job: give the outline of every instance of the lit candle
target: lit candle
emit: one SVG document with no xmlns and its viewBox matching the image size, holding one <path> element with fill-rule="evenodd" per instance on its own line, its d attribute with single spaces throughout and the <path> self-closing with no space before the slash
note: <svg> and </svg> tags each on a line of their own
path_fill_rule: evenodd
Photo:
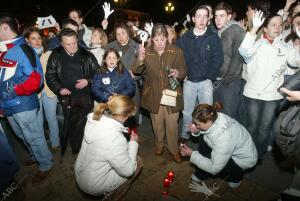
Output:
<svg viewBox="0 0 300 201">
<path fill-rule="evenodd" d="M 170 185 L 170 179 L 167 177 L 165 177 L 163 183 L 164 188 L 168 188 Z"/>
<path fill-rule="evenodd" d="M 169 193 L 167 190 L 165 192 L 164 190 L 162 194 L 165 196 L 167 196 Z"/>
<path fill-rule="evenodd" d="M 168 170 L 167 176 L 171 183 L 173 182 L 174 176 L 174 172 L 170 170 L 169 172 Z"/>
</svg>

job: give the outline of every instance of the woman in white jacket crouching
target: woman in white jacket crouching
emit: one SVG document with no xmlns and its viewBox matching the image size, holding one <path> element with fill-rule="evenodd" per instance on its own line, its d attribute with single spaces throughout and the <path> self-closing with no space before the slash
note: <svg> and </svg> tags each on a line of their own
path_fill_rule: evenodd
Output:
<svg viewBox="0 0 300 201">
<path fill-rule="evenodd" d="M 77 159 L 75 165 L 75 175 L 77 183 L 80 189 L 86 193 L 96 196 L 104 195 L 108 201 L 109 200 L 116 195 L 121 197 L 124 196 L 129 187 L 132 182 L 132 178 L 141 170 L 142 162 L 140 158 L 137 161 L 138 141 L 138 137 L 136 133 L 131 133 L 131 137 L 128 143 L 123 134 L 126 130 L 123 124 L 127 119 L 135 114 L 136 108 L 134 103 L 131 98 L 126 96 L 117 95 L 110 98 L 106 104 L 101 103 L 95 107 L 94 112 L 88 115 L 88 120 L 85 127 L 83 142 Z"/>
<path fill-rule="evenodd" d="M 190 162 L 197 166 L 195 173 L 192 176 L 192 180 L 196 182 L 207 179 L 209 177 L 220 177 L 226 180 L 231 188 L 235 188 L 239 186 L 244 174 L 244 171 L 254 166 L 257 160 L 257 153 L 255 145 L 249 133 L 240 123 L 226 115 L 221 113 L 217 113 L 215 107 L 207 104 L 200 104 L 195 109 L 192 115 L 194 121 L 189 126 L 193 136 L 200 136 L 200 142 L 198 150 L 194 151 L 184 144 L 181 144 L 181 152 L 182 156 L 190 156 Z M 204 142 L 201 143 L 201 137 Z"/>
</svg>

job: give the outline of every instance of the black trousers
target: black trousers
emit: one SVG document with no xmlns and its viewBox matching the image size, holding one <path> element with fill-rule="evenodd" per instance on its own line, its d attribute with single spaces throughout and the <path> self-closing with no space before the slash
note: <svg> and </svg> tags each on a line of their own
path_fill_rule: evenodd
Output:
<svg viewBox="0 0 300 201">
<path fill-rule="evenodd" d="M 87 117 L 88 113 L 92 111 L 93 107 L 93 103 L 91 99 L 91 98 L 84 96 L 82 97 L 70 97 L 70 101 L 62 101 L 62 104 L 65 118 L 69 117 L 68 121 L 67 134 L 69 136 L 69 140 L 71 148 L 73 153 L 78 153 L 81 147 L 82 140 L 83 138 L 85 125 L 87 120 Z M 70 111 L 67 110 L 68 105 L 69 103 L 71 107 Z M 69 111 L 69 115 L 65 114 Z"/>
<path fill-rule="evenodd" d="M 244 175 L 244 173 L 243 169 L 236 164 L 231 157 L 230 159 L 226 165 L 217 175 L 213 175 L 197 167 L 196 166 L 195 174 L 199 179 L 204 180 L 208 179 L 209 178 L 219 178 L 224 179 L 228 182 L 231 182 L 236 183 L 242 180 Z M 199 145 L 198 149 L 199 153 L 206 157 L 210 158 L 211 152 L 212 151 L 210 147 L 209 148 L 203 139 L 203 136 L 200 136 L 199 139 Z"/>
</svg>

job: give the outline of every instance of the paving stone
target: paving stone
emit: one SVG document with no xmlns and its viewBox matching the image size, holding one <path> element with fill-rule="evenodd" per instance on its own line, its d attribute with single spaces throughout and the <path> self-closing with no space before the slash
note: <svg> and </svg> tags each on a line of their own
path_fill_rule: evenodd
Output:
<svg viewBox="0 0 300 201">
<path fill-rule="evenodd" d="M 182 201 L 177 198 L 173 196 L 175 195 L 170 194 L 169 195 L 165 195 L 160 197 L 156 200 L 154 201 Z"/>
<path fill-rule="evenodd" d="M 235 194 L 240 197 L 247 200 L 250 198 L 255 189 L 255 184 L 245 179 L 244 179 L 241 184 L 237 189 L 234 189 L 228 188 L 228 191 L 233 194 Z"/>
<path fill-rule="evenodd" d="M 157 199 L 162 196 L 163 196 L 162 193 L 164 191 L 163 186 L 163 180 L 165 176 L 164 174 L 163 174 L 159 171 L 156 172 L 156 173 L 151 176 L 147 178 L 143 181 L 143 185 L 133 185 L 132 188 L 140 194 L 145 200 L 149 201 L 153 201 Z"/>
<path fill-rule="evenodd" d="M 244 199 L 228 191 L 226 191 L 221 197 L 216 200 L 225 201 L 245 201 L 248 199 Z"/>
<path fill-rule="evenodd" d="M 127 194 L 125 198 L 125 201 L 146 201 L 148 200 L 144 199 L 142 195 L 141 195 L 136 191 L 132 188 L 131 188 Z"/>
<path fill-rule="evenodd" d="M 281 198 L 280 197 L 278 193 L 275 193 L 266 189 L 265 189 L 260 186 L 256 185 L 254 190 L 250 198 L 249 197 L 249 201 L 267 201 L 277 199 Z"/>
</svg>

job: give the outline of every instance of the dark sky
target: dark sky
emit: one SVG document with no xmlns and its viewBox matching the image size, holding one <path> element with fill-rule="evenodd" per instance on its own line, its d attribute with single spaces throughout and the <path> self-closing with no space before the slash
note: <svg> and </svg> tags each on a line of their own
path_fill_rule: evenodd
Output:
<svg viewBox="0 0 300 201">
<path fill-rule="evenodd" d="M 100 1 L 96 0 L 25 0 L 7 0 L 5 5 L 1 4 L 0 12 L 10 12 L 15 15 L 19 19 L 21 23 L 29 24 L 35 22 L 37 16 L 45 16 L 52 14 L 59 22 L 67 16 L 68 11 L 72 8 L 79 8 L 85 13 Z M 179 20 L 185 16 L 197 3 L 207 2 L 214 4 L 220 0 L 203 0 L 201 2 L 199 0 L 173 0 L 175 7 L 175 12 L 171 14 L 166 14 L 164 11 L 164 5 L 168 2 L 165 0 L 128 0 L 124 8 L 146 12 L 150 14 L 154 22 L 172 23 Z M 103 17 L 102 5 L 105 0 L 103 0 L 88 14 L 85 20 L 88 25 L 97 25 Z M 247 0 L 228 0 L 236 9 L 240 14 L 240 16 L 244 14 Z M 285 0 L 271 0 L 273 8 L 283 7 Z M 114 6 L 113 0 L 106 0 L 108 2 L 112 2 L 111 4 Z"/>
</svg>

